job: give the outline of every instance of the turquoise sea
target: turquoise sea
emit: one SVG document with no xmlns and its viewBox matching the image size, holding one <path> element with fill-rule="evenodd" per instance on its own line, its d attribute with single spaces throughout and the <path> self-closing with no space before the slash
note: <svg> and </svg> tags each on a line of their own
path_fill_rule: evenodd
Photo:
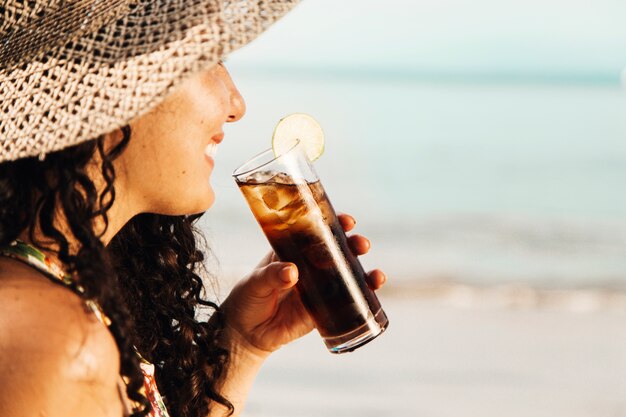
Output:
<svg viewBox="0 0 626 417">
<path fill-rule="evenodd" d="M 221 266 L 221 289 L 246 273 L 269 247 L 229 174 L 239 163 L 268 146 L 274 123 L 287 112 L 304 111 L 317 117 L 326 131 L 326 152 L 315 165 L 337 210 L 353 213 L 358 221 L 357 230 L 372 239 L 371 253 L 362 259 L 367 268 L 381 267 L 391 278 L 386 286 L 400 289 L 380 296 L 391 325 L 381 337 L 353 353 L 338 356 L 327 353 L 316 331 L 274 353 L 262 368 L 243 413 L 252 417 L 325 416 L 349 417 L 556 416 L 581 417 L 614 417 L 624 415 L 624 378 L 626 366 L 626 336 L 623 311 L 604 310 L 591 291 L 568 291 L 571 299 L 538 308 L 520 307 L 488 294 L 503 285 L 561 288 L 626 288 L 626 91 L 613 84 L 496 83 L 334 76 L 315 74 L 251 75 L 232 66 L 232 73 L 248 103 L 248 116 L 228 129 L 216 159 L 214 183 L 218 201 L 202 220 Z M 481 299 L 461 290 L 444 302 L 402 294 L 406 286 L 435 281 L 488 286 Z"/>
<path fill-rule="evenodd" d="M 380 267 L 399 283 L 458 282 L 484 285 L 517 284 L 545 287 L 592 287 L 626 289 L 626 33 L 624 2 L 609 0 L 586 2 L 531 0 L 524 2 L 441 0 L 390 0 L 383 6 L 376 0 L 306 1 L 250 45 L 230 56 L 226 63 L 249 106 L 246 118 L 226 130 L 227 136 L 220 148 L 213 180 L 218 201 L 203 220 L 225 277 L 236 278 L 246 273 L 269 247 L 229 175 L 238 164 L 269 146 L 274 123 L 291 112 L 308 112 L 319 120 L 326 133 L 326 153 L 315 165 L 336 209 L 354 214 L 358 221 L 357 230 L 372 239 L 372 251 L 362 260 L 367 268 Z"/>
<path fill-rule="evenodd" d="M 249 106 L 246 118 L 226 129 L 226 139 L 220 147 L 212 182 L 217 194 L 216 204 L 202 220 L 220 264 L 221 274 L 234 279 L 248 271 L 269 248 L 230 175 L 239 163 L 269 146 L 273 126 L 280 117 L 293 112 L 305 112 L 316 116 L 326 132 L 326 151 L 315 166 L 336 209 L 353 214 L 358 220 L 357 230 L 372 240 L 372 252 L 362 260 L 366 268 L 380 267 L 399 283 L 460 282 L 483 285 L 520 284 L 544 287 L 593 287 L 626 288 L 626 91 L 616 82 L 551 82 L 539 80 L 520 82 L 438 79 L 365 75 L 356 77 L 343 73 L 263 73 L 235 67 L 230 70 Z"/>
<path fill-rule="evenodd" d="M 486 0 L 306 0 L 259 39 L 232 56 L 226 63 L 247 101 L 249 114 L 240 122 L 230 127 L 218 153 L 213 179 L 218 201 L 201 221 L 220 264 L 221 289 L 247 273 L 269 247 L 229 174 L 237 165 L 268 146 L 275 121 L 291 112 L 307 112 L 318 118 L 326 132 L 326 153 L 314 164 L 336 209 L 357 217 L 357 231 L 372 239 L 372 251 L 362 259 L 366 268 L 381 267 L 390 278 L 380 298 L 392 324 L 382 337 L 349 355 L 328 355 L 316 331 L 275 353 L 263 367 L 243 413 L 250 416 L 501 417 L 614 417 L 626 415 L 624 292 L 575 290 L 581 288 L 626 290 L 626 88 L 626 3 L 619 0 L 538 0 L 516 1 Z"/>
</svg>

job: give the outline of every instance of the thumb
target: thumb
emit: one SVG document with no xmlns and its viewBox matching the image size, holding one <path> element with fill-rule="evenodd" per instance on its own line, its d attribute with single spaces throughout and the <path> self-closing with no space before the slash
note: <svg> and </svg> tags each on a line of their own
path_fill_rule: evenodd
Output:
<svg viewBox="0 0 626 417">
<path fill-rule="evenodd" d="M 290 288 L 295 285 L 298 279 L 298 270 L 295 264 L 288 262 L 272 262 L 265 266 L 257 269 L 250 276 L 246 286 L 248 287 L 248 294 L 253 297 L 264 298 L 270 296 L 275 290 L 284 290 Z"/>
</svg>

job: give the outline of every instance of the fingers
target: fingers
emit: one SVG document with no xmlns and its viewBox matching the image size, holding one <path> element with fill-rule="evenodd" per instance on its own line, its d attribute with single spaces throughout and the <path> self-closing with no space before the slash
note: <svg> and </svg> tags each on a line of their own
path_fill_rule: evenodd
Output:
<svg viewBox="0 0 626 417">
<path fill-rule="evenodd" d="M 347 238 L 350 247 L 352 251 L 355 255 L 362 255 L 368 253 L 371 246 L 370 240 L 361 235 L 354 235 Z M 351 216 L 344 213 L 338 214 L 338 219 L 344 231 L 347 232 L 353 230 L 356 224 L 356 220 Z"/>
<path fill-rule="evenodd" d="M 371 247 L 371 243 L 368 239 L 361 235 L 356 234 L 348 237 L 348 244 L 353 253 L 357 256 L 367 254 Z M 386 283 L 387 279 L 386 275 L 380 270 L 376 269 L 371 271 L 367 275 L 367 285 L 373 290 L 378 290 Z M 356 220 L 350 215 L 342 213 L 337 216 L 341 225 L 345 232 L 353 230 L 356 224 Z"/>
<path fill-rule="evenodd" d="M 270 296 L 277 290 L 285 290 L 295 285 L 298 279 L 298 271 L 296 265 L 292 263 L 278 262 L 272 262 L 265 266 L 257 269 L 251 274 L 247 283 L 248 289 L 248 293 L 253 296 L 259 298 L 264 298 Z"/>
<path fill-rule="evenodd" d="M 341 214 L 338 214 L 338 219 L 341 225 L 345 232 L 349 232 L 350 231 L 354 228 L 356 224 L 356 220 L 351 216 L 347 214 L 343 213 L 339 213 Z"/>
<path fill-rule="evenodd" d="M 387 279 L 386 275 L 379 269 L 376 269 L 371 271 L 367 274 L 367 278 L 366 278 L 368 286 L 373 290 L 378 290 L 386 283 Z"/>
<path fill-rule="evenodd" d="M 368 239 L 361 235 L 354 235 L 349 237 L 348 238 L 348 243 L 353 253 L 358 256 L 363 255 L 369 252 L 372 243 Z"/>
<path fill-rule="evenodd" d="M 278 263 L 283 265 L 279 271 L 280 279 L 283 283 L 289 287 L 293 286 L 298 278 L 298 271 L 296 265 L 291 263 Z"/>
</svg>

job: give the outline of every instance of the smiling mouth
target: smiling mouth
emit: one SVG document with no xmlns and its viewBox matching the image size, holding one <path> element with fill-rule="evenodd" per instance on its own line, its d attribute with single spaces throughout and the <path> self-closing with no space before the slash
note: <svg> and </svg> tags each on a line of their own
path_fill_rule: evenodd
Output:
<svg viewBox="0 0 626 417">
<path fill-rule="evenodd" d="M 217 152 L 217 144 L 213 142 L 210 142 L 206 147 L 204 151 L 204 153 L 207 157 L 214 158 Z"/>
</svg>

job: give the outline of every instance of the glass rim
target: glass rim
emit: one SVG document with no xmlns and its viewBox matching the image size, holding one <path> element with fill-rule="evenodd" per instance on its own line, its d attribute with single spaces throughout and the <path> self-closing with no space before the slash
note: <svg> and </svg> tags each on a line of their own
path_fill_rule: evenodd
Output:
<svg viewBox="0 0 626 417">
<path fill-rule="evenodd" d="M 258 170 L 278 160 L 291 152 L 302 143 L 299 139 L 296 139 L 295 144 L 286 151 L 277 156 L 275 156 L 269 160 L 252 168 L 238 172 L 243 168 L 250 163 L 256 159 L 270 152 L 273 152 L 273 148 L 267 149 L 255 155 L 242 164 L 232 173 L 232 177 L 236 178 L 253 172 Z"/>
</svg>

